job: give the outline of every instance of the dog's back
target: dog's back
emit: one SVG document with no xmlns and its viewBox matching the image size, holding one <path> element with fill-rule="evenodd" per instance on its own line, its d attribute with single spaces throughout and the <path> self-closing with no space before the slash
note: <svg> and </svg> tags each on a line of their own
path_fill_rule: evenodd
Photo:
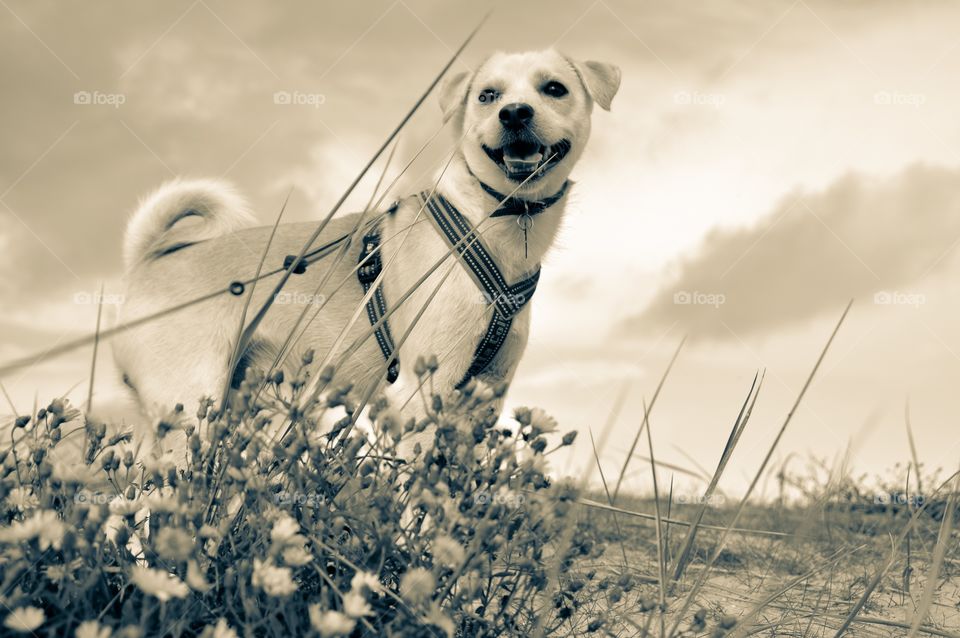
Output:
<svg viewBox="0 0 960 638">
<path fill-rule="evenodd" d="M 192 196 L 182 190 L 167 190 L 149 200 L 133 217 L 124 246 L 128 267 L 125 277 L 125 304 L 119 321 L 127 322 L 193 301 L 227 287 L 233 282 L 253 279 L 273 228 L 264 226 L 244 228 L 252 218 L 243 206 L 233 211 L 229 198 L 216 198 L 217 191 L 194 189 L 197 183 L 179 182 L 192 188 Z M 114 340 L 115 360 L 145 413 L 157 419 L 178 402 L 186 403 L 188 414 L 202 395 L 218 398 L 227 382 L 227 371 L 240 327 L 241 315 L 248 297 L 252 294 L 247 320 L 266 302 L 280 276 L 285 256 L 298 254 L 317 223 L 294 223 L 279 226 L 267 252 L 261 274 L 273 272 L 237 295 L 227 292 L 122 333 Z M 285 311 L 267 314 L 247 352 L 242 353 L 238 376 L 249 366 L 269 368 L 288 336 L 305 331 L 307 336 L 294 347 L 287 363 L 296 363 L 308 347 L 326 355 L 363 299 L 354 271 L 360 246 L 350 236 L 359 219 L 357 214 L 336 218 L 329 223 L 314 247 L 347 235 L 346 253 L 339 259 L 341 244 L 301 274 L 293 275 L 272 303 Z M 379 363 L 379 354 L 372 339 L 339 372 L 349 375 Z M 340 349 L 361 337 L 370 328 L 363 316 L 352 325 Z M 335 293 L 338 303 L 324 303 Z"/>
</svg>

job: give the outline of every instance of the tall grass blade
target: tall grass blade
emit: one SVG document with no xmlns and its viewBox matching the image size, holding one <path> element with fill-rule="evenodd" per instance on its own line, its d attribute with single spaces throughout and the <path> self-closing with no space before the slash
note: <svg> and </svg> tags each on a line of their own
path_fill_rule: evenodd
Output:
<svg viewBox="0 0 960 638">
<path fill-rule="evenodd" d="M 607 482 L 605 478 L 597 449 L 596 443 L 593 436 L 592 430 L 589 430 L 590 439 L 594 458 L 608 502 L 612 505 L 611 496 Z M 619 523 L 616 512 L 612 512 L 611 516 L 615 526 L 623 559 L 624 567 L 627 567 L 628 561 L 623 542 L 623 535 Z"/>
<path fill-rule="evenodd" d="M 90 370 L 90 377 L 86 405 L 86 410 L 89 414 L 92 410 L 92 403 L 94 391 L 96 367 L 99 344 L 103 305 L 103 300 L 104 286 L 101 282 L 98 304 L 96 324 Z"/>
<path fill-rule="evenodd" d="M 909 399 L 905 403 L 904 413 L 905 425 L 915 472 L 915 479 L 917 487 L 917 493 L 922 496 L 923 494 L 921 469 L 910 418 L 910 410 Z"/>
<path fill-rule="evenodd" d="M 689 561 L 695 541 L 698 527 L 702 521 L 711 498 L 729 461 L 742 433 L 748 422 L 759 393 L 758 378 L 761 386 L 762 380 L 757 372 L 753 380 L 751 386 L 738 414 L 715 471 L 705 491 L 695 518 L 686 536 L 671 578 L 671 588 L 681 577 Z"/>
<path fill-rule="evenodd" d="M 651 459 L 650 466 L 653 484 L 656 521 L 656 533 L 658 568 L 659 613 L 661 624 L 661 635 L 663 635 L 663 625 L 664 621 L 663 612 L 666 606 L 666 570 L 665 555 L 658 483 L 652 439 L 651 428 L 649 421 L 649 411 L 644 403 L 644 413 L 646 421 L 646 430 L 649 454 Z"/>
<path fill-rule="evenodd" d="M 614 490 L 613 497 L 614 503 L 616 501 L 629 464 L 635 451 L 644 427 L 648 417 L 645 410 L 644 416 L 629 449 L 619 474 L 616 486 Z M 664 372 L 659 381 L 651 400 L 648 410 L 652 410 L 656 402 L 662 388 L 686 340 L 686 336 L 684 336 L 679 343 Z"/>
</svg>

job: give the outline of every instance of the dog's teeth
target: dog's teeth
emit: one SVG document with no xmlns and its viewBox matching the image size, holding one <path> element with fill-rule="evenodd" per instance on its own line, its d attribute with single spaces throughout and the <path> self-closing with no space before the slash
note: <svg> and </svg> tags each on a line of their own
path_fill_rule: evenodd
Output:
<svg viewBox="0 0 960 638">
<path fill-rule="evenodd" d="M 506 156 L 504 156 L 504 162 L 510 171 L 518 171 L 535 169 L 539 165 L 543 158 L 542 153 L 535 153 L 537 154 L 522 158 L 517 158 Z"/>
</svg>

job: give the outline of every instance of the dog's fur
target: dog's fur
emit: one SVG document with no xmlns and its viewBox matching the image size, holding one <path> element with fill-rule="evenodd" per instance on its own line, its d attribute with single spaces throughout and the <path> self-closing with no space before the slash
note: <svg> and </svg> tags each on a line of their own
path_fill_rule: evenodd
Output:
<svg viewBox="0 0 960 638">
<path fill-rule="evenodd" d="M 520 136 L 532 136 L 545 146 L 566 138 L 573 148 L 541 176 L 521 187 L 516 196 L 534 200 L 558 192 L 589 138 L 592 103 L 608 109 L 621 80 L 618 68 L 604 63 L 571 61 L 553 50 L 490 56 L 475 73 L 456 73 L 440 85 L 439 96 L 444 119 L 452 119 L 457 139 L 465 138 L 437 189 L 484 233 L 482 238 L 510 284 L 531 274 L 555 240 L 568 195 L 538 216 L 528 234 L 528 256 L 524 258 L 524 237 L 514 218 L 485 219 L 498 202 L 480 188 L 477 178 L 502 193 L 511 193 L 521 181 L 488 155 L 482 147 L 499 148 Z M 129 222 L 124 245 L 126 300 L 121 321 L 133 320 L 253 276 L 272 228 L 257 227 L 243 200 L 226 184 L 204 181 L 172 181 L 144 200 Z M 436 388 L 451 388 L 462 377 L 487 326 L 486 303 L 465 269 L 451 256 L 399 307 L 396 300 L 450 250 L 423 213 L 412 226 L 420 208 L 408 198 L 383 223 L 384 290 L 389 308 L 397 307 L 389 322 L 395 340 L 401 337 L 449 268 L 453 270 L 400 350 L 400 377 L 387 391 L 403 403 L 417 385 L 413 367 L 418 355 L 446 354 L 435 379 Z M 157 418 L 178 401 L 193 409 L 201 395 L 218 396 L 224 386 L 246 296 L 222 295 L 121 334 L 114 340 L 115 359 L 145 412 Z M 355 236 L 346 258 L 340 261 L 321 295 L 330 295 L 343 278 L 348 280 L 313 321 L 288 361 L 296 362 L 308 347 L 325 357 L 361 302 L 364 293 L 354 274 L 361 243 Z M 268 312 L 244 358 L 244 365 L 268 366 L 304 308 L 302 303 L 277 303 Z M 490 382 L 510 381 L 528 338 L 529 305 L 515 318 L 509 338 L 485 375 Z M 361 387 L 382 381 L 383 355 L 371 336 L 336 373 Z M 315 223 L 280 225 L 264 262 L 268 270 L 282 264 L 285 255 L 298 254 Z M 287 281 L 284 299 L 306 302 L 335 259 L 329 256 Z M 518 103 L 530 105 L 535 113 L 523 131 L 510 133 L 497 116 L 503 106 Z M 355 214 L 332 219 L 315 246 L 350 232 L 358 220 Z M 339 352 L 371 331 L 365 312 L 350 327 Z M 277 281 L 278 274 L 258 283 L 250 309 L 259 308 Z M 558 98 L 542 92 L 548 81 L 560 82 L 570 92 Z M 495 102 L 478 100 L 478 94 L 492 88 L 500 95 Z"/>
</svg>

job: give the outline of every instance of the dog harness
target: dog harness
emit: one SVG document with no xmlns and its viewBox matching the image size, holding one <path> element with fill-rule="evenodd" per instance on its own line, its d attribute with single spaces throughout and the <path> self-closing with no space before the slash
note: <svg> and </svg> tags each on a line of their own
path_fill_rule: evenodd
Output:
<svg viewBox="0 0 960 638">
<path fill-rule="evenodd" d="M 476 348 L 471 362 L 465 374 L 455 387 L 460 389 L 472 378 L 486 371 L 506 342 L 515 316 L 525 307 L 535 292 L 540 274 L 539 264 L 530 276 L 512 285 L 508 284 L 497 265 L 468 219 L 459 212 L 451 202 L 438 193 L 425 191 L 415 196 L 420 204 L 428 213 L 436 230 L 457 255 L 461 263 L 481 291 L 487 305 L 492 307 L 492 315 L 486 331 Z M 395 346 L 387 321 L 382 320 L 388 311 L 381 285 L 378 285 L 366 304 L 368 318 L 375 331 L 376 340 L 387 363 L 387 381 L 393 384 L 399 376 L 399 361 Z M 567 181 L 556 194 L 543 200 L 533 201 L 504 196 L 481 182 L 482 189 L 501 203 L 490 217 L 516 215 L 525 233 L 532 223 L 531 218 L 547 209 L 563 197 L 568 185 Z M 383 269 L 380 253 L 381 234 L 378 222 L 363 238 L 363 245 L 359 258 L 358 278 L 366 294 Z M 388 214 L 396 210 L 398 203 L 389 210 Z"/>
</svg>

